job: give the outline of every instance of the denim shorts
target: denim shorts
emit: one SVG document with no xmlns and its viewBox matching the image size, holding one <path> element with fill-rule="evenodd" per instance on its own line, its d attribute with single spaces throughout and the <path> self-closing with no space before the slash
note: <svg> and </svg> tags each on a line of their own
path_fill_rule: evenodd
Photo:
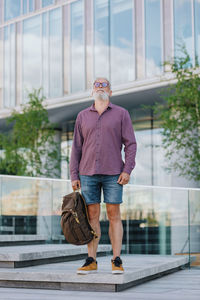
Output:
<svg viewBox="0 0 200 300">
<path fill-rule="evenodd" d="M 123 202 L 122 200 L 123 186 L 117 182 L 120 175 L 121 174 L 115 175 L 104 175 L 100 174 L 90 175 L 81 175 L 79 174 L 81 185 L 81 193 L 83 196 L 85 200 L 87 205 L 100 203 L 101 201 L 101 190 L 103 189 L 104 202 L 110 204 L 119 204 Z"/>
</svg>

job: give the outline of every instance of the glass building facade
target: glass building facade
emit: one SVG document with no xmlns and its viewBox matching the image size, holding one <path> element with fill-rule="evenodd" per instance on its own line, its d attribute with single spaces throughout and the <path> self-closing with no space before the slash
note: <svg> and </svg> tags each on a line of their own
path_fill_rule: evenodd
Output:
<svg viewBox="0 0 200 300">
<path fill-rule="evenodd" d="M 91 105 L 91 87 L 94 78 L 100 76 L 107 77 L 111 82 L 113 93 L 112 102 L 128 109 L 132 118 L 138 144 L 136 167 L 131 178 L 131 183 L 170 186 L 172 180 L 165 170 L 164 149 L 156 147 L 161 144 L 161 126 L 155 119 L 151 110 L 144 111 L 141 104 L 150 104 L 159 99 L 153 91 L 163 83 L 165 72 L 163 62 L 173 56 L 180 54 L 179 44 L 184 44 L 194 64 L 200 53 L 200 0 L 78 0 L 74 1 L 54 0 L 1 0 L 0 6 L 0 116 L 3 120 L 5 111 L 10 111 L 21 104 L 27 103 L 28 99 L 27 94 L 34 88 L 41 88 L 44 95 L 47 99 L 48 107 L 51 111 L 51 118 L 59 124 L 61 139 L 61 150 L 64 155 L 70 156 L 75 119 L 79 111 Z M 62 165 L 61 178 L 69 179 L 69 171 L 68 164 L 65 160 Z"/>
</svg>

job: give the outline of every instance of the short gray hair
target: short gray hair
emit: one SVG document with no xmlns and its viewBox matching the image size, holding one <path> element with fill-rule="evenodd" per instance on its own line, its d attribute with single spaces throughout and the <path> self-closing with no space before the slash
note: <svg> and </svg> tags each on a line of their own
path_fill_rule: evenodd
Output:
<svg viewBox="0 0 200 300">
<path fill-rule="evenodd" d="M 105 77 L 98 77 L 94 80 L 93 85 L 97 80 L 102 79 L 103 79 L 107 81 L 110 89 L 111 89 L 111 84 L 109 80 Z"/>
</svg>

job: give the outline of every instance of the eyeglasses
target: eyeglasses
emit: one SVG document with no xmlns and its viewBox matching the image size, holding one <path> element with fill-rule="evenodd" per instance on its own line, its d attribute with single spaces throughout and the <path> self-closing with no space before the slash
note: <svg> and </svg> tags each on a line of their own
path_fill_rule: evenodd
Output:
<svg viewBox="0 0 200 300">
<path fill-rule="evenodd" d="M 99 88 L 101 84 L 102 87 L 107 87 L 109 84 L 106 82 L 101 82 L 103 83 L 99 82 L 95 82 L 94 85 L 97 89 L 98 86 Z"/>
</svg>

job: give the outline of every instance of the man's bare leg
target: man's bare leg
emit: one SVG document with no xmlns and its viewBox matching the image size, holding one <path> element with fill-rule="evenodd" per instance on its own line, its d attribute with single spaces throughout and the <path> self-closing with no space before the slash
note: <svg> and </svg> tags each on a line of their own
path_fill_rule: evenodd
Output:
<svg viewBox="0 0 200 300">
<path fill-rule="evenodd" d="M 99 220 L 100 214 L 100 204 L 92 204 L 87 206 L 88 210 L 88 212 L 90 223 L 92 227 L 95 231 L 98 236 L 98 238 L 94 238 L 87 246 L 88 246 L 88 256 L 91 257 L 93 257 L 96 261 L 96 254 L 101 234 L 100 224 Z"/>
<path fill-rule="evenodd" d="M 121 219 L 120 208 L 120 204 L 106 204 L 107 214 L 109 221 L 109 236 L 111 241 L 113 252 L 113 259 L 118 256 L 120 257 L 122 245 L 123 232 L 123 228 Z"/>
</svg>

